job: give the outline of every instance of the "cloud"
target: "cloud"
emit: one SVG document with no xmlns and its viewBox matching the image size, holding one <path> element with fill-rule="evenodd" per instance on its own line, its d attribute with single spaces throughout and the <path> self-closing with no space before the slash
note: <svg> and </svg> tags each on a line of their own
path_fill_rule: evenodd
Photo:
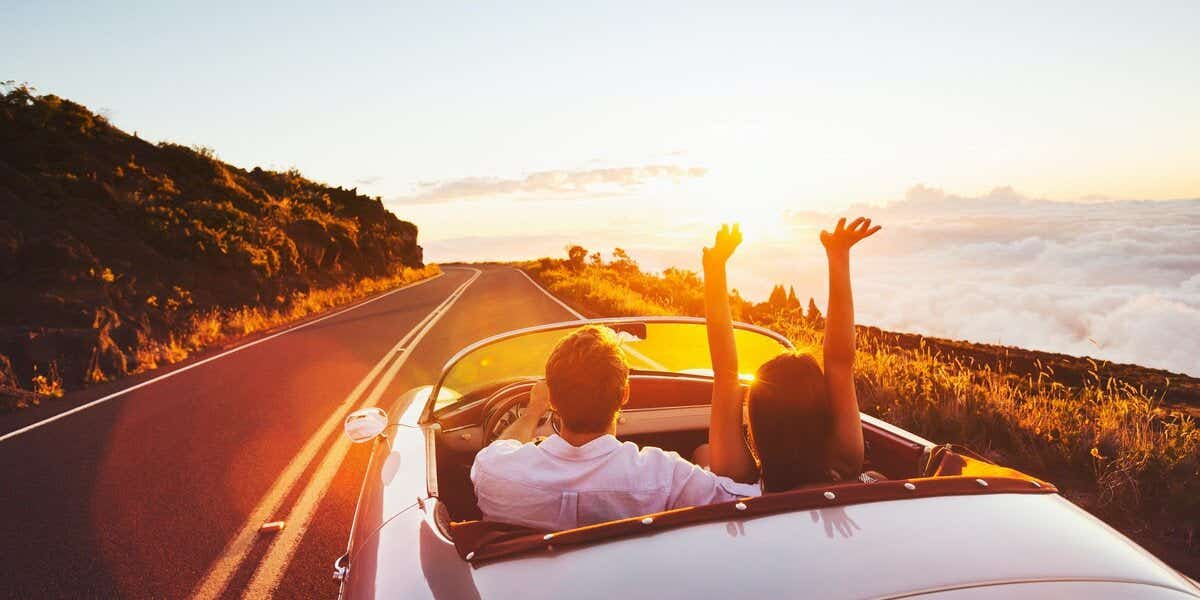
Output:
<svg viewBox="0 0 1200 600">
<path fill-rule="evenodd" d="M 372 185 L 384 179 L 380 176 L 368 176 L 355 180 L 355 185 Z"/>
<path fill-rule="evenodd" d="M 840 214 L 870 216 L 885 229 L 855 248 L 853 270 L 857 322 L 887 329 L 985 343 L 994 343 L 1144 365 L 1200 377 L 1200 200 L 1055 202 L 1027 196 L 1005 186 L 977 196 L 958 195 L 919 185 L 895 201 L 875 206 L 855 206 Z M 538 227 L 546 236 L 498 236 L 426 242 L 427 256 L 436 261 L 451 258 L 528 258 L 561 254 L 568 241 L 596 249 L 624 248 L 647 269 L 658 270 L 671 266 L 699 269 L 699 247 L 711 240 L 708 225 L 686 224 L 678 214 L 668 222 L 603 220 L 567 230 Z M 730 265 L 730 283 L 748 297 L 762 300 L 775 283 L 793 284 L 801 297 L 813 296 L 824 309 L 827 281 L 824 253 L 816 233 L 837 221 L 834 213 L 794 212 L 785 215 L 786 234 L 769 239 L 747 238 Z"/>
<path fill-rule="evenodd" d="M 532 173 L 522 178 L 474 177 L 443 181 L 420 182 L 413 194 L 395 199 L 400 204 L 430 204 L 447 202 L 480 200 L 499 197 L 515 197 L 523 199 L 537 199 L 553 197 L 567 197 L 574 198 L 607 193 L 627 193 L 641 185 L 653 180 L 683 180 L 703 177 L 707 172 L 707 168 L 660 165 L 651 165 L 580 170 L 553 170 Z"/>
<path fill-rule="evenodd" d="M 885 328 L 981 342 L 997 343 L 1147 365 L 1200 376 L 1200 301 L 1200 200 L 1055 202 L 1027 197 L 1007 187 L 969 198 L 918 185 L 898 201 L 877 207 L 855 206 L 849 212 L 867 214 L 886 229 L 856 250 L 855 279 L 858 320 Z M 793 214 L 788 217 L 797 234 L 811 236 L 814 227 L 827 225 L 831 215 Z M 767 261 L 758 276 L 768 279 L 796 271 L 796 265 Z M 807 282 L 820 299 L 825 287 L 816 279 Z M 801 272 L 821 271 L 817 262 Z M 777 247 L 763 253 L 787 251 Z"/>
</svg>

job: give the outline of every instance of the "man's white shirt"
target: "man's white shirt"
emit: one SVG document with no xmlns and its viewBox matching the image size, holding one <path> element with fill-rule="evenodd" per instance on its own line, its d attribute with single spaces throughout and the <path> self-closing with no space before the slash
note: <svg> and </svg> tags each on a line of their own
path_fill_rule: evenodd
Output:
<svg viewBox="0 0 1200 600">
<path fill-rule="evenodd" d="M 484 519 L 555 531 L 683 507 L 703 505 L 761 495 L 760 485 L 738 483 L 727 477 L 716 475 L 671 452 L 652 447 L 640 448 L 632 442 L 620 442 L 614 435 L 605 435 L 576 448 L 556 434 L 537 444 L 498 439 L 477 454 L 470 474 Z"/>
</svg>

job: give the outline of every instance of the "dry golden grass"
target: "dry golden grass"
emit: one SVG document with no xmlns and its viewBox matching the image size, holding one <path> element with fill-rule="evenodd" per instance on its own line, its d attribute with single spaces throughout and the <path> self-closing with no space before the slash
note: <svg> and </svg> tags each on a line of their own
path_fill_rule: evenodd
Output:
<svg viewBox="0 0 1200 600">
<path fill-rule="evenodd" d="M 39 373 L 35 374 L 32 379 L 32 391 L 40 397 L 47 397 L 58 398 L 64 396 L 63 380 L 58 370 L 57 363 L 51 361 L 48 373 Z"/>
<path fill-rule="evenodd" d="M 1094 371 L 1084 385 L 1067 386 L 1055 381 L 1052 367 L 1033 376 L 1018 376 L 992 367 L 969 364 L 923 347 L 908 350 L 889 342 L 888 334 L 860 335 L 855 371 L 862 410 L 935 441 L 963 443 L 1002 462 L 1057 482 L 1071 498 L 1142 538 L 1182 540 L 1194 553 L 1200 545 L 1195 537 L 1200 521 L 1200 428 L 1190 415 L 1166 409 L 1140 389 L 1110 378 L 1103 380 Z M 561 298 L 596 316 L 679 314 L 697 314 L 696 310 L 679 310 L 693 301 L 701 291 L 699 280 L 677 280 L 673 284 L 677 298 L 668 304 L 646 299 L 644 279 L 657 277 L 639 272 L 616 273 L 606 264 L 571 268 L 562 261 L 545 259 L 520 265 Z M 794 312 L 776 311 L 765 315 L 760 304 L 748 320 L 786 334 L 800 348 L 820 348 L 823 332 Z"/>
<path fill-rule="evenodd" d="M 663 277 L 649 276 L 637 270 L 636 265 L 617 268 L 610 266 L 589 266 L 576 270 L 559 261 L 545 259 L 520 265 L 537 277 L 548 290 L 561 297 L 573 299 L 589 313 L 608 316 L 637 315 L 644 316 L 682 314 L 697 315 L 703 312 L 703 293 L 687 293 L 698 288 L 700 281 L 694 274 L 685 271 L 673 270 Z"/>
<path fill-rule="evenodd" d="M 135 351 L 139 372 L 152 370 L 160 366 L 179 362 L 196 352 L 221 342 L 225 342 L 260 331 L 280 326 L 377 293 L 434 276 L 441 272 L 437 265 L 431 264 L 421 269 L 403 268 L 392 277 L 364 278 L 352 284 L 344 284 L 329 288 L 294 294 L 282 309 L 265 309 L 257 307 L 243 307 L 210 311 L 192 316 L 180 330 L 172 333 L 162 340 L 141 339 Z"/>
</svg>

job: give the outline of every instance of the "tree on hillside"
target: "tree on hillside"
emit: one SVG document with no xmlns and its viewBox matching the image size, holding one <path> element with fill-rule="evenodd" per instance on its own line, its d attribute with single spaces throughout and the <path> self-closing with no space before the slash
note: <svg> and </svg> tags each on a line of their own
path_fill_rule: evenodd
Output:
<svg viewBox="0 0 1200 600">
<path fill-rule="evenodd" d="M 583 247 L 579 245 L 570 245 L 566 248 L 568 256 L 568 265 L 572 271 L 579 271 L 583 269 L 584 261 L 588 254 L 588 251 Z"/>
<path fill-rule="evenodd" d="M 669 267 L 663 271 L 662 278 L 676 287 L 697 289 L 702 288 L 703 284 L 699 276 L 696 272 L 690 270 L 673 267 Z"/>
<path fill-rule="evenodd" d="M 589 265 L 597 268 L 603 266 L 602 254 L 598 251 L 591 253 L 589 259 Z"/>
<path fill-rule="evenodd" d="M 787 308 L 790 310 L 794 309 L 798 311 L 801 309 L 801 305 L 797 297 L 793 286 L 789 286 L 788 290 L 787 303 Z"/>
<path fill-rule="evenodd" d="M 636 262 L 621 248 L 614 248 L 613 253 L 613 261 L 610 266 L 617 272 L 628 274 L 638 272 L 639 268 Z"/>
<path fill-rule="evenodd" d="M 748 301 L 742 298 L 738 289 L 733 288 L 730 293 L 731 317 L 736 321 L 743 321 L 750 320 L 750 312 L 753 305 Z"/>
<path fill-rule="evenodd" d="M 811 296 L 805 316 L 805 320 L 811 324 L 818 324 L 822 319 L 822 315 L 813 298 Z"/>
<path fill-rule="evenodd" d="M 767 302 L 770 307 L 777 309 L 787 308 L 787 293 L 785 289 L 782 285 L 775 285 L 772 290 Z"/>
</svg>

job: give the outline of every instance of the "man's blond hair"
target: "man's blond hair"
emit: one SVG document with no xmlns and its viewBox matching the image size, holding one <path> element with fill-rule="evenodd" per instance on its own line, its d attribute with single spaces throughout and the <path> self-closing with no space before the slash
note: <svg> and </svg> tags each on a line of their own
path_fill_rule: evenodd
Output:
<svg viewBox="0 0 1200 600">
<path fill-rule="evenodd" d="M 629 368 L 617 335 L 609 327 L 585 326 L 560 340 L 551 353 L 546 366 L 546 380 L 550 389 L 551 403 L 568 429 L 582 433 L 596 433 L 605 431 L 614 421 L 626 396 Z"/>
</svg>

